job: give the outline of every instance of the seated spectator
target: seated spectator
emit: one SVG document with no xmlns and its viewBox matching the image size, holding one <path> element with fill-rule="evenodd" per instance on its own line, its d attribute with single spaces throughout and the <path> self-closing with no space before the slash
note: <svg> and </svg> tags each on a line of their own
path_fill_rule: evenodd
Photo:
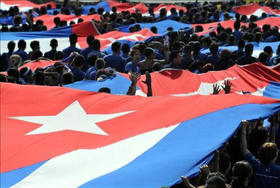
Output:
<svg viewBox="0 0 280 188">
<path fill-rule="evenodd" d="M 29 60 L 31 58 L 33 53 L 35 52 L 33 51 L 37 51 L 40 50 L 40 42 L 37 40 L 32 41 L 30 44 L 30 48 L 32 49 L 31 53 L 30 51 L 28 57 L 29 55 Z"/>
<path fill-rule="evenodd" d="M 237 63 L 240 65 L 244 65 L 253 63 L 259 61 L 254 57 L 252 56 L 254 47 L 252 44 L 247 44 L 245 47 L 245 55 L 239 58 L 238 57 Z"/>
<path fill-rule="evenodd" d="M 8 52 L 3 53 L 1 57 L 2 59 L 1 63 L 0 64 L 0 71 L 6 71 L 9 67 L 9 61 L 10 57 L 13 53 L 15 48 L 15 43 L 14 41 L 10 41 L 7 46 L 8 48 Z"/>
<path fill-rule="evenodd" d="M 51 50 L 45 53 L 44 56 L 46 58 L 53 60 L 55 59 L 55 55 L 57 51 L 58 41 L 56 39 L 52 39 L 50 42 L 50 44 Z"/>
<path fill-rule="evenodd" d="M 98 57 L 102 58 L 106 55 L 104 53 L 100 51 L 101 46 L 100 44 L 100 40 L 96 39 L 94 39 L 93 41 L 93 45 L 92 43 L 93 50 L 88 54 L 87 58 L 92 55 L 96 55 L 94 54 L 98 55 Z"/>
<path fill-rule="evenodd" d="M 94 80 L 95 78 L 95 74 L 97 69 L 96 66 L 96 61 L 98 58 L 99 57 L 95 54 L 93 54 L 89 56 L 87 61 L 88 61 L 89 68 L 87 69 L 85 79 L 90 80 Z"/>
<path fill-rule="evenodd" d="M 25 68 L 21 68 L 20 71 L 20 78 L 22 78 L 24 80 L 25 84 L 33 84 L 33 74 L 32 70 L 28 67 L 23 67 Z"/>
<path fill-rule="evenodd" d="M 76 47 L 76 45 L 78 37 L 75 33 L 72 33 L 69 37 L 70 46 L 66 48 L 63 50 L 64 58 L 68 57 L 72 52 L 76 52 L 80 53 L 81 51 L 80 49 Z"/>
<path fill-rule="evenodd" d="M 268 65 L 268 59 L 269 61 L 268 57 L 269 57 L 267 53 L 265 52 L 261 52 L 259 55 L 258 59 L 260 63 L 262 63 L 264 65 Z"/>
<path fill-rule="evenodd" d="M 62 85 L 65 85 L 70 84 L 74 82 L 74 77 L 73 73 L 69 72 L 67 72 L 63 74 L 62 77 Z"/>
<path fill-rule="evenodd" d="M 13 53 L 16 54 L 20 56 L 23 62 L 28 59 L 28 55 L 25 51 L 26 47 L 26 43 L 25 40 L 19 40 L 18 45 L 18 50 Z"/>
<path fill-rule="evenodd" d="M 140 73 L 140 69 L 138 65 L 138 63 L 140 60 L 140 51 L 137 45 L 132 48 L 130 53 L 130 57 L 132 57 L 132 60 L 126 64 L 125 69 L 125 71 L 126 73 L 131 72 L 136 73 Z"/>
<path fill-rule="evenodd" d="M 88 54 L 92 52 L 93 50 L 93 45 L 94 37 L 93 35 L 89 35 L 88 37 L 87 35 L 87 41 L 88 47 L 82 50 L 81 51 L 81 55 L 83 55 L 86 60 L 84 65 L 83 69 L 85 72 L 88 68 L 88 61 L 87 63 Z"/>
<path fill-rule="evenodd" d="M 200 52 L 201 46 L 202 45 L 198 42 L 194 42 L 192 47 L 193 51 L 193 57 L 195 61 L 198 60 L 201 62 L 203 63 L 201 64 L 205 64 L 207 60 L 207 55 L 203 53 Z"/>
<path fill-rule="evenodd" d="M 124 72 L 124 68 L 126 64 L 126 60 L 120 56 L 120 50 L 121 44 L 118 42 L 113 42 L 111 48 L 113 53 L 109 55 L 104 56 L 105 63 L 105 67 L 110 67 L 120 72 Z"/>
<path fill-rule="evenodd" d="M 16 15 L 15 17 L 14 15 L 14 21 L 13 19 L 14 24 L 10 29 L 11 32 L 21 32 L 22 31 L 22 27 L 19 25 L 22 23 L 22 19 L 20 15 Z"/>
<path fill-rule="evenodd" d="M 216 43 L 212 43 L 210 46 L 210 49 L 211 55 L 208 55 L 207 60 L 207 61 L 205 62 L 210 63 L 215 67 L 219 65 L 216 64 L 218 64 L 220 60 L 220 56 L 218 55 L 219 47 Z"/>
<path fill-rule="evenodd" d="M 180 69 L 182 69 L 182 57 L 180 51 L 173 51 L 170 53 L 169 60 L 169 64 L 167 64 L 163 67 L 165 68 Z"/>
<path fill-rule="evenodd" d="M 84 58 L 82 55 L 76 55 L 73 60 L 70 64 L 70 68 L 71 70 L 74 75 L 74 80 L 76 81 L 80 81 L 84 79 L 85 77 L 85 73 L 86 72 L 82 71 L 82 68 L 84 64 L 85 59 Z"/>
<path fill-rule="evenodd" d="M 133 57 L 129 56 L 130 48 L 129 44 L 125 43 L 126 44 L 123 44 L 121 48 L 122 52 L 122 56 L 125 60 L 127 64 L 129 62 L 133 59 L 131 58 Z"/>
<path fill-rule="evenodd" d="M 155 54 L 153 49 L 149 47 L 147 47 L 144 52 L 145 58 L 145 59 L 139 62 L 140 72 L 142 74 L 143 74 L 147 71 L 152 72 L 153 63 L 154 63 Z"/>
</svg>

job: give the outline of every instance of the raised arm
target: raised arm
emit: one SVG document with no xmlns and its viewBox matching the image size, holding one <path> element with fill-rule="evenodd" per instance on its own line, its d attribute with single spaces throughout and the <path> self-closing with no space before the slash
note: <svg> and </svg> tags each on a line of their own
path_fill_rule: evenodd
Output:
<svg viewBox="0 0 280 188">
<path fill-rule="evenodd" d="M 244 119 L 241 123 L 241 132 L 240 145 L 241 153 L 244 158 L 249 152 L 248 148 L 247 150 L 247 145 L 246 130 L 247 125 L 248 127 L 249 122 L 245 120 Z"/>
</svg>

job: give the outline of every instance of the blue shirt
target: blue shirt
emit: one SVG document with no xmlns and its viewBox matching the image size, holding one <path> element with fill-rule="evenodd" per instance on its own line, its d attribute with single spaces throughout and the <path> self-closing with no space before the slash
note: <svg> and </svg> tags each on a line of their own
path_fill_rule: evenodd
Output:
<svg viewBox="0 0 280 188">
<path fill-rule="evenodd" d="M 55 50 L 51 50 L 49 51 L 44 54 L 44 57 L 49 59 L 54 60 L 54 57 L 57 51 Z"/>
<path fill-rule="evenodd" d="M 63 51 L 64 57 L 68 57 L 72 52 L 76 52 L 80 53 L 82 51 L 80 49 L 73 46 L 69 46 L 69 47 L 64 49 Z"/>
<path fill-rule="evenodd" d="M 114 54 L 110 54 L 112 55 L 106 55 L 104 58 L 104 59 L 106 63 L 105 62 L 105 67 L 110 67 L 116 70 L 116 71 L 123 72 L 124 72 L 124 68 L 126 63 L 125 59 L 123 59 L 120 55 Z"/>
<path fill-rule="evenodd" d="M 127 72 L 140 73 L 140 69 L 136 63 L 130 62 L 126 64 L 125 68 L 125 72 Z"/>
<path fill-rule="evenodd" d="M 97 72 L 96 67 L 93 66 L 91 67 L 87 70 L 85 74 L 85 78 L 88 80 L 95 80 L 96 70 Z"/>
<path fill-rule="evenodd" d="M 74 75 L 74 80 L 76 81 L 80 81 L 84 79 L 86 75 L 85 72 L 82 71 L 82 70 L 75 67 L 70 67 L 71 71 Z"/>
<path fill-rule="evenodd" d="M 195 56 L 193 56 L 194 60 L 198 60 L 202 62 L 203 64 L 206 63 L 207 57 L 207 55 L 203 53 L 199 52 L 199 54 Z"/>
<path fill-rule="evenodd" d="M 271 66 L 277 65 L 277 60 L 280 59 L 280 54 L 279 54 L 275 56 L 270 59 L 268 65 Z"/>
<path fill-rule="evenodd" d="M 87 58 L 92 55 L 96 55 L 100 58 L 102 58 L 106 55 L 105 54 L 99 51 L 93 50 L 88 54 Z"/>
<path fill-rule="evenodd" d="M 19 49 L 13 53 L 19 55 L 22 59 L 22 61 L 24 61 L 28 59 L 28 55 L 25 51 Z"/>
<path fill-rule="evenodd" d="M 232 33 L 234 36 L 236 40 L 237 41 L 241 39 L 243 35 L 244 34 L 240 31 L 235 30 L 235 31 L 232 32 Z"/>
<path fill-rule="evenodd" d="M 220 60 L 220 56 L 216 54 L 214 55 L 209 55 L 207 58 L 207 63 L 211 63 L 212 65 L 217 66 L 217 64 L 218 64 Z"/>
<path fill-rule="evenodd" d="M 263 164 L 250 153 L 248 153 L 245 158 L 253 168 L 254 172 L 254 188 L 279 188 L 280 184 L 280 166 L 271 163 Z"/>
</svg>

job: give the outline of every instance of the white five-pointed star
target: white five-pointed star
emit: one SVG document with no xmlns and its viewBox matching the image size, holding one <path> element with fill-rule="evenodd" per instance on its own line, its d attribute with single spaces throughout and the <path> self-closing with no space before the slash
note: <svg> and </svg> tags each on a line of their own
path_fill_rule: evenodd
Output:
<svg viewBox="0 0 280 188">
<path fill-rule="evenodd" d="M 96 123 L 112 119 L 132 112 L 134 111 L 129 111 L 112 114 L 87 114 L 78 101 L 76 101 L 70 105 L 56 115 L 52 116 L 29 116 L 11 117 L 9 118 L 20 120 L 41 124 L 42 126 L 26 134 L 26 135 L 30 135 L 48 133 L 61 131 L 68 130 L 84 132 L 95 134 L 104 135 L 109 135 L 96 125 Z"/>
</svg>

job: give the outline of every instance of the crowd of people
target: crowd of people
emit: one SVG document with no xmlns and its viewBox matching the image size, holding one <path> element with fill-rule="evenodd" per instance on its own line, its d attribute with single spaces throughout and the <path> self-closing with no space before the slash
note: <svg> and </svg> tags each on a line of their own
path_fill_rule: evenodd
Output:
<svg viewBox="0 0 280 188">
<path fill-rule="evenodd" d="M 57 39 L 51 39 L 50 44 L 50 50 L 46 52 L 40 51 L 40 41 L 35 40 L 30 43 L 32 51 L 26 52 L 26 40 L 19 40 L 17 44 L 13 41 L 9 42 L 7 48 L 9 52 L 1 53 L 0 70 L 8 74 L 0 74 L 0 82 L 8 82 L 20 84 L 61 86 L 84 80 L 95 80 L 99 81 L 114 76 L 116 72 L 129 73 L 131 84 L 127 91 L 127 95 L 135 95 L 136 85 L 141 74 L 145 74 L 148 91 L 148 96 L 152 96 L 152 82 L 150 73 L 168 68 L 187 70 L 198 74 L 210 71 L 224 70 L 236 64 L 243 65 L 259 62 L 267 66 L 272 66 L 280 63 L 280 44 L 276 51 L 268 44 L 257 57 L 253 57 L 254 45 L 263 42 L 271 42 L 280 41 L 279 27 L 270 27 L 269 23 L 260 28 L 254 22 L 260 19 L 264 19 L 270 15 L 263 13 L 261 17 L 240 15 L 236 13 L 233 18 L 229 13 L 236 4 L 232 2 L 219 4 L 206 2 L 202 4 L 187 3 L 182 5 L 189 11 L 171 9 L 171 15 L 168 15 L 166 9 L 161 9 L 159 16 L 154 14 L 154 5 L 149 5 L 149 14 L 145 15 L 138 11 L 132 13 L 125 11 L 118 13 L 117 8 L 113 7 L 111 12 L 105 12 L 103 8 L 96 10 L 92 8 L 89 14 L 97 14 L 101 15 L 101 21 L 95 21 L 97 27 L 101 34 L 116 30 L 119 26 L 137 23 L 151 23 L 169 18 L 182 23 L 199 24 L 215 22 L 220 20 L 223 14 L 223 20 L 235 19 L 234 28 L 225 28 L 220 25 L 208 35 L 195 35 L 204 29 L 199 25 L 192 29 L 175 31 L 171 26 L 167 29 L 169 33 L 162 37 L 156 37 L 148 42 L 140 42 L 132 46 L 115 41 L 111 46 L 112 54 L 101 51 L 101 42 L 92 35 L 88 36 L 86 40 L 88 47 L 83 49 L 77 47 L 78 36 L 74 33 L 69 36 L 69 46 L 62 51 L 57 50 L 58 43 Z M 238 188 L 252 187 L 257 188 L 280 188 L 280 162 L 277 148 L 280 144 L 280 128 L 280 112 L 271 117 L 269 128 L 264 127 L 262 120 L 254 122 L 242 121 L 240 130 L 217 152 L 209 165 L 202 166 L 200 174 L 190 179 L 181 176 L 182 182 L 173 186 L 190 188 L 201 186 L 208 188 L 223 188 L 227 187 Z M 8 11 L 1 11 L 1 17 L 13 16 L 13 26 L 9 27 L 4 23 L 1 28 L 1 32 L 16 32 L 43 31 L 47 29 L 42 19 L 33 23 L 33 11 L 40 15 L 46 14 L 51 7 L 44 7 L 26 12 L 26 23 L 24 23 L 18 7 L 14 6 Z M 49 60 L 56 61 L 53 65 L 46 68 L 39 68 L 34 71 L 27 67 L 19 68 L 25 64 L 39 60 Z M 57 6 L 61 11 L 53 11 L 54 15 L 59 13 L 82 15 L 82 7 L 65 7 Z M 62 27 L 67 26 L 67 22 L 55 16 L 54 21 L 56 27 Z M 129 28 L 130 33 L 141 30 L 141 26 L 136 24 Z M 237 46 L 237 50 L 231 51 L 219 48 L 222 46 Z M 230 93 L 230 82 L 226 82 L 224 87 L 225 93 Z M 271 3 L 266 5 L 277 9 L 279 4 Z M 110 92 L 110 88 L 101 88 L 100 92 Z M 151 31 L 157 34 L 157 28 L 152 26 Z M 209 53 L 202 53 L 201 49 L 209 49 Z M 214 85 L 214 95 L 220 90 Z M 249 23 L 248 28 L 241 23 Z M 77 22 L 84 22 L 80 18 Z M 68 24 L 75 24 L 74 20 Z"/>
</svg>

